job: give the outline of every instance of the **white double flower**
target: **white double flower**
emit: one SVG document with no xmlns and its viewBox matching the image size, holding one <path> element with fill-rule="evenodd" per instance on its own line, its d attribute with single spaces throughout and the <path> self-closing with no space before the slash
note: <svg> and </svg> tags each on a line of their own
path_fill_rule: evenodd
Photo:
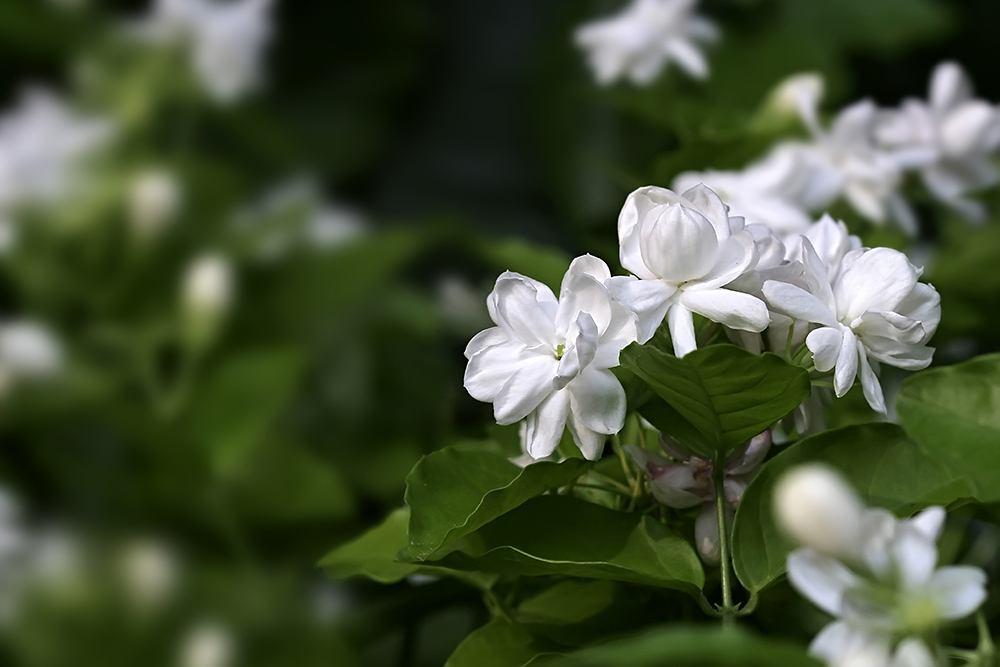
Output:
<svg viewBox="0 0 1000 667">
<path fill-rule="evenodd" d="M 621 265 L 634 276 L 612 278 L 608 284 L 615 297 L 635 311 L 639 318 L 639 342 L 647 341 L 666 317 L 676 356 L 683 356 L 697 348 L 692 314 L 697 313 L 710 320 L 740 331 L 761 332 L 769 325 L 768 307 L 759 298 L 726 287 L 755 267 L 757 252 L 754 236 L 745 227 L 743 218 L 729 216 L 724 202 L 706 186 L 698 185 L 679 195 L 667 189 L 651 186 L 640 188 L 629 195 L 618 220 Z"/>
<path fill-rule="evenodd" d="M 623 426 L 626 409 L 625 391 L 610 369 L 619 365 L 619 352 L 637 338 L 636 315 L 613 299 L 605 284 L 611 275 L 606 263 L 587 254 L 574 260 L 564 276 L 558 301 L 547 285 L 509 270 L 500 276 L 487 301 L 490 316 L 496 325 L 473 337 L 465 351 L 468 363 L 463 384 L 475 399 L 493 403 L 496 422 L 507 425 L 526 419 L 522 435 L 525 451 L 534 459 L 552 455 L 567 424 L 578 447 L 587 459 L 599 459 L 607 436 L 618 432 Z"/>
<path fill-rule="evenodd" d="M 940 296 L 931 285 L 919 282 L 920 269 L 912 265 L 903 253 L 889 248 L 849 248 L 852 244 L 842 227 L 844 239 L 838 241 L 836 224 L 827 219 L 817 224 L 824 226 L 822 257 L 809 239 L 803 236 L 799 244 L 800 260 L 805 266 L 803 286 L 775 281 L 764 282 L 763 293 L 772 310 L 797 320 L 821 325 L 808 334 L 805 342 L 813 357 L 816 369 L 821 372 L 833 371 L 834 392 L 840 398 L 850 389 L 859 374 L 866 399 L 874 410 L 885 413 L 886 407 L 877 373 L 879 362 L 907 370 L 923 369 L 930 364 L 935 349 L 926 345 L 940 322 Z"/>
</svg>

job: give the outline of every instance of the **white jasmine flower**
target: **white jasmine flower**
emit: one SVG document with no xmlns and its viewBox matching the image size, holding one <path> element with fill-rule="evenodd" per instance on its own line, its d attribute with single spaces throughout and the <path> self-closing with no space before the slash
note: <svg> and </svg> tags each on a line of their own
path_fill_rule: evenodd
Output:
<svg viewBox="0 0 1000 667">
<path fill-rule="evenodd" d="M 877 376 L 878 364 L 883 363 L 908 370 L 922 369 L 930 364 L 934 349 L 926 345 L 934 333 L 940 320 L 940 297 L 932 286 L 918 282 L 920 270 L 913 266 L 902 252 L 887 248 L 855 249 L 845 254 L 837 267 L 829 268 L 820 258 L 808 239 L 802 239 L 802 260 L 805 266 L 806 289 L 787 283 L 771 281 L 764 282 L 763 293 L 772 309 L 797 320 L 822 325 L 807 335 L 806 345 L 812 353 L 816 369 L 821 372 L 833 371 L 835 394 L 840 398 L 849 390 L 859 374 L 866 399 L 874 410 L 885 413 L 886 409 L 882 390 Z"/>
<path fill-rule="evenodd" d="M 926 661 L 927 647 L 908 639 L 926 636 L 943 624 L 972 614 L 986 598 L 986 576 L 980 568 L 965 566 L 937 567 L 937 542 L 946 516 L 941 507 L 931 507 L 909 520 L 898 520 L 885 510 L 864 508 L 842 478 L 830 469 L 814 465 L 789 470 L 775 489 L 775 513 L 782 528 L 806 545 L 788 555 L 788 580 L 800 593 L 836 619 L 815 638 L 810 651 L 831 665 L 853 665 L 890 666 L 935 664 Z"/>
<path fill-rule="evenodd" d="M 189 265 L 183 278 L 181 300 L 187 336 L 192 343 L 200 345 L 211 339 L 222 319 L 231 307 L 235 292 L 235 281 L 234 270 L 228 258 L 218 254 L 207 254 L 196 258 Z"/>
<path fill-rule="evenodd" d="M 879 111 L 870 100 L 863 100 L 843 109 L 831 122 L 829 129 L 820 127 L 815 109 L 804 112 L 804 120 L 814 135 L 814 145 L 829 170 L 828 178 L 839 180 L 839 192 L 857 212 L 873 222 L 881 224 L 892 218 L 907 232 L 916 233 L 916 222 L 912 211 L 899 192 L 902 181 L 902 167 L 897 157 L 881 148 L 875 139 Z"/>
<path fill-rule="evenodd" d="M 908 155 L 910 163 L 918 168 L 924 183 L 933 196 L 976 220 L 980 220 L 986 215 L 982 206 L 965 197 L 967 193 L 996 184 L 1000 176 L 991 158 L 1000 146 L 1000 112 L 994 105 L 973 97 L 971 84 L 960 66 L 950 61 L 937 66 L 931 80 L 928 101 L 912 99 L 904 101 L 899 109 L 886 113 L 878 129 L 878 138 L 885 145 Z"/>
<path fill-rule="evenodd" d="M 712 461 L 696 455 L 679 444 L 660 439 L 664 455 L 634 446 L 626 446 L 628 453 L 649 479 L 652 494 L 661 503 L 671 508 L 680 509 L 703 506 L 695 522 L 696 545 L 703 560 L 709 563 L 717 563 L 719 558 L 719 540 L 718 519 L 715 504 L 714 465 Z M 747 486 L 766 456 L 771 444 L 770 433 L 766 431 L 755 437 L 729 456 L 725 463 L 723 486 L 727 503 L 726 510 L 731 516 L 735 511 Z"/>
<path fill-rule="evenodd" d="M 717 30 L 711 22 L 695 13 L 696 0 L 633 0 L 620 14 L 585 24 L 576 30 L 575 39 L 578 46 L 586 51 L 593 74 L 599 84 L 607 85 L 625 77 L 636 85 L 646 85 L 653 81 L 668 63 L 673 62 L 687 74 L 697 80 L 708 77 L 708 65 L 699 48 L 699 44 L 714 41 L 717 37 Z"/>
<path fill-rule="evenodd" d="M 172 172 L 158 168 L 151 168 L 136 175 L 129 188 L 127 204 L 128 212 L 128 220 L 135 234 L 141 239 L 152 239 L 159 235 L 170 222 L 176 217 L 182 202 L 181 190 L 176 178 Z"/>
<path fill-rule="evenodd" d="M 104 119 L 83 115 L 68 107 L 66 103 L 51 92 L 34 88 L 23 94 L 17 108 L 0 117 L 0 211 L 9 211 L 23 206 L 52 204 L 62 200 L 81 184 L 82 175 L 79 171 L 80 165 L 109 139 L 113 127 Z"/>
<path fill-rule="evenodd" d="M 780 526 L 798 542 L 820 553 L 831 555 L 851 555 L 858 540 L 861 528 L 863 506 L 860 500 L 839 474 L 825 465 L 814 464 L 800 466 L 785 474 L 779 481 L 774 490 L 774 510 Z"/>
<path fill-rule="evenodd" d="M 178 667 L 228 667 L 235 664 L 236 650 L 235 639 L 228 628 L 214 621 L 203 621 L 191 628 L 181 642 Z"/>
<path fill-rule="evenodd" d="M 757 258 L 754 237 L 745 229 L 742 218 L 730 217 L 722 200 L 707 187 L 699 185 L 679 195 L 669 190 L 652 186 L 640 188 L 628 196 L 618 220 L 621 264 L 634 276 L 612 278 L 608 285 L 616 297 L 635 311 L 639 318 L 639 342 L 648 341 L 666 316 L 676 354 L 681 357 L 696 348 L 692 313 L 701 314 L 710 320 L 741 331 L 760 332 L 768 326 L 768 310 L 759 298 L 726 287 L 754 267 Z"/>
<path fill-rule="evenodd" d="M 464 385 L 474 399 L 493 403 L 495 418 L 499 424 L 511 424 L 526 419 L 523 435 L 525 451 L 537 460 L 553 453 L 567 424 L 580 451 L 589 459 L 599 458 L 607 435 L 617 433 L 623 426 L 626 407 L 625 391 L 610 369 L 618 365 L 620 351 L 636 339 L 636 315 L 613 299 L 605 285 L 611 274 L 604 262 L 587 254 L 573 260 L 563 280 L 558 301 L 544 284 L 511 271 L 500 275 L 486 305 L 496 326 L 477 334 L 466 347 L 467 366 Z"/>
<path fill-rule="evenodd" d="M 271 0 L 157 0 L 151 15 L 138 26 L 137 35 L 154 43 L 182 43 L 189 51 L 191 67 L 206 91 L 215 100 L 223 104 L 234 102 L 259 86 L 263 69 L 262 56 L 272 36 Z"/>
</svg>

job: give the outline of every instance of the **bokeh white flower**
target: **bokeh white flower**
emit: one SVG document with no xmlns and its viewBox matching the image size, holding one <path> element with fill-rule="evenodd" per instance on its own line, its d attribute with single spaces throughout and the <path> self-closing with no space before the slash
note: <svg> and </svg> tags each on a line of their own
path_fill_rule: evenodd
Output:
<svg viewBox="0 0 1000 667">
<path fill-rule="evenodd" d="M 705 79 L 709 72 L 708 64 L 700 49 L 700 45 L 714 41 L 719 34 L 713 23 L 696 13 L 697 0 L 633 0 L 619 14 L 587 23 L 576 29 L 575 43 L 586 52 L 594 76 L 599 84 L 606 85 L 624 78 L 639 86 L 651 83 L 669 63 L 673 63 L 694 79 Z"/>
</svg>

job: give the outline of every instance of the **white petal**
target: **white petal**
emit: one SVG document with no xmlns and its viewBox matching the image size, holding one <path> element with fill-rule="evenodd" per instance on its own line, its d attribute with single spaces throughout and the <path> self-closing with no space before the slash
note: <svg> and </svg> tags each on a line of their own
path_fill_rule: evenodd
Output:
<svg viewBox="0 0 1000 667">
<path fill-rule="evenodd" d="M 470 358 L 464 376 L 464 386 L 471 396 L 479 401 L 492 402 L 510 377 L 514 374 L 523 362 L 539 355 L 525 350 L 520 343 L 506 342 L 485 348 Z"/>
<path fill-rule="evenodd" d="M 996 109 L 991 105 L 981 101 L 963 104 L 946 118 L 940 129 L 942 142 L 948 155 L 960 158 L 978 151 L 989 150 L 989 138 L 995 134 L 1000 117 Z"/>
<path fill-rule="evenodd" d="M 809 333 L 806 339 L 807 348 L 813 353 L 814 363 L 817 370 L 824 373 L 833 369 L 841 352 L 843 340 L 843 333 L 839 327 L 822 327 Z"/>
<path fill-rule="evenodd" d="M 716 232 L 717 238 L 721 240 L 729 236 L 730 232 L 729 216 L 726 205 L 717 193 L 703 183 L 699 183 L 683 192 L 680 196 L 686 200 L 711 223 Z"/>
<path fill-rule="evenodd" d="M 570 405 L 576 422 L 589 430 L 608 435 L 615 434 L 623 427 L 626 409 L 626 398 L 624 389 L 614 374 L 607 370 L 587 369 L 567 386 L 570 393 Z"/>
<path fill-rule="evenodd" d="M 918 283 L 912 292 L 901 301 L 897 309 L 898 314 L 920 322 L 923 327 L 925 338 L 921 342 L 926 343 L 935 333 L 941 318 L 940 296 L 934 286 L 924 283 Z"/>
<path fill-rule="evenodd" d="M 821 659 L 829 665 L 839 667 L 883 667 L 889 659 L 889 638 L 870 633 L 842 621 L 828 624 L 814 639 L 810 646 L 809 654 Z"/>
<path fill-rule="evenodd" d="M 944 508 L 937 506 L 933 506 L 925 509 L 910 519 L 906 523 L 922 534 L 929 540 L 936 542 L 940 535 L 946 516 Z"/>
<path fill-rule="evenodd" d="M 971 97 L 972 91 L 971 85 L 966 74 L 958 64 L 950 61 L 941 63 L 934 70 L 931 81 L 929 95 L 931 104 L 937 112 L 942 112 L 948 110 Z"/>
<path fill-rule="evenodd" d="M 494 290 L 497 324 L 507 329 L 513 337 L 528 346 L 552 346 L 555 331 L 554 327 L 555 303 L 550 291 L 546 288 L 543 292 L 534 281 L 529 282 L 516 274 L 505 274 L 498 279 Z"/>
<path fill-rule="evenodd" d="M 798 549 L 788 556 L 787 566 L 789 581 L 800 593 L 818 607 L 837 617 L 841 611 L 841 603 L 845 592 L 858 583 L 858 577 L 836 559 L 822 555 L 810 549 Z"/>
<path fill-rule="evenodd" d="M 696 79 L 705 79 L 708 75 L 708 65 L 706 59 L 697 47 L 689 41 L 681 39 L 673 39 L 666 46 L 667 50 L 681 68 L 687 74 Z"/>
<path fill-rule="evenodd" d="M 494 415 L 497 423 L 502 425 L 511 424 L 521 420 L 534 410 L 551 393 L 555 390 L 555 376 L 558 362 L 554 358 L 543 355 L 533 355 L 520 362 L 516 370 L 502 386 L 494 399 Z"/>
<path fill-rule="evenodd" d="M 674 352 L 677 357 L 681 357 L 698 348 L 697 347 L 692 315 L 686 307 L 679 303 L 674 303 L 668 311 L 667 316 L 669 329 L 672 340 Z"/>
<path fill-rule="evenodd" d="M 665 208 L 657 218 L 644 220 L 640 227 L 640 251 L 644 264 L 658 276 L 672 282 L 681 282 L 699 278 L 707 274 L 715 264 L 718 247 L 718 241 L 711 223 L 701 214 L 689 207 L 674 205 Z"/>
<path fill-rule="evenodd" d="M 600 283 L 603 283 L 611 277 L 610 269 L 604 261 L 590 254 L 585 254 L 574 259 L 571 263 L 564 277 L 562 285 L 562 292 L 566 289 L 568 280 L 571 276 L 578 275 L 587 275 L 592 277 Z"/>
<path fill-rule="evenodd" d="M 844 396 L 852 386 L 856 377 L 858 362 L 858 352 L 856 342 L 856 337 L 850 329 L 844 328 L 841 349 L 836 362 L 834 380 L 835 395 L 839 398 Z"/>
<path fill-rule="evenodd" d="M 679 197 L 672 191 L 654 186 L 645 186 L 634 191 L 628 195 L 618 218 L 618 232 L 620 248 L 620 260 L 623 268 L 642 279 L 654 279 L 658 277 L 647 267 L 642 258 L 640 250 L 640 224 L 649 216 L 659 215 L 657 209 L 678 201 Z"/>
<path fill-rule="evenodd" d="M 935 572 L 926 588 L 934 597 L 941 617 L 946 620 L 955 620 L 971 614 L 982 604 L 986 597 L 986 575 L 981 569 L 970 566 L 953 566 L 942 568 Z"/>
<path fill-rule="evenodd" d="M 686 308 L 711 320 L 737 330 L 759 332 L 767 328 L 769 321 L 769 314 L 764 302 L 752 295 L 725 289 L 691 290 L 683 290 L 680 301 Z"/>
<path fill-rule="evenodd" d="M 771 308 L 780 313 L 801 321 L 818 323 L 834 327 L 838 325 L 833 313 L 822 302 L 813 295 L 799 287 L 791 284 L 770 280 L 764 283 L 762 290 L 764 296 Z"/>
<path fill-rule="evenodd" d="M 522 434 L 524 451 L 535 460 L 550 456 L 555 450 L 558 445 L 564 431 L 569 410 L 569 397 L 567 391 L 556 391 L 543 401 L 534 412 L 528 415 L 525 421 L 525 428 Z"/>
<path fill-rule="evenodd" d="M 868 359 L 867 352 L 864 345 L 858 340 L 857 347 L 857 353 L 859 361 L 860 371 L 860 377 L 864 395 L 868 403 L 872 409 L 881 414 L 886 414 L 886 407 L 883 393 L 878 376 L 875 373 Z"/>
<path fill-rule="evenodd" d="M 902 641 L 896 649 L 890 662 L 888 667 L 936 667 L 937 662 L 926 645 L 922 640 L 914 638 L 907 638 Z"/>
<path fill-rule="evenodd" d="M 713 503 L 707 503 L 696 518 L 695 527 L 695 542 L 699 555 L 703 561 L 709 564 L 717 564 L 720 559 L 720 541 L 717 511 Z"/>
<path fill-rule="evenodd" d="M 602 434 L 587 428 L 579 423 L 576 415 L 571 410 L 568 422 L 568 426 L 575 443 L 587 460 L 596 460 L 600 458 L 607 438 L 607 434 Z"/>
<path fill-rule="evenodd" d="M 868 310 L 883 311 L 893 311 L 914 288 L 917 282 L 917 272 L 904 254 L 896 250 L 887 248 L 875 248 L 864 252 L 839 277 L 834 289 L 841 321 L 850 322 Z"/>
<path fill-rule="evenodd" d="M 663 320 L 670 305 L 670 299 L 676 291 L 675 287 L 660 279 L 644 280 L 624 276 L 611 278 L 607 283 L 607 287 L 614 298 L 636 313 L 638 320 L 638 343 L 645 343 L 651 338 Z"/>
<path fill-rule="evenodd" d="M 599 342 L 597 326 L 589 313 L 583 312 L 578 316 L 570 335 L 566 342 L 567 347 L 563 357 L 559 361 L 556 379 L 556 387 L 561 389 L 592 362 L 596 354 Z"/>
<path fill-rule="evenodd" d="M 905 590 L 914 590 L 928 582 L 934 571 L 937 561 L 937 547 L 933 540 L 928 540 L 924 534 L 905 523 L 901 523 L 897 527 L 896 533 L 891 545 L 891 556 L 895 565 L 895 569 Z"/>
<path fill-rule="evenodd" d="M 555 333 L 565 335 L 581 313 L 587 313 L 592 317 L 601 335 L 608 326 L 612 315 L 612 304 L 610 295 L 604 285 L 604 279 L 600 280 L 584 270 L 599 267 L 588 266 L 591 262 L 587 261 L 587 256 L 575 259 L 563 280 L 555 323 Z"/>
<path fill-rule="evenodd" d="M 715 262 L 710 271 L 696 282 L 700 288 L 709 288 L 725 286 L 741 277 L 751 268 L 756 257 L 755 243 L 750 232 L 743 231 L 724 239 L 720 243 Z"/>
<path fill-rule="evenodd" d="M 509 336 L 504 329 L 497 327 L 492 327 L 477 334 L 469 341 L 464 352 L 464 356 L 468 359 L 487 348 L 504 343 L 511 342 Z"/>
</svg>

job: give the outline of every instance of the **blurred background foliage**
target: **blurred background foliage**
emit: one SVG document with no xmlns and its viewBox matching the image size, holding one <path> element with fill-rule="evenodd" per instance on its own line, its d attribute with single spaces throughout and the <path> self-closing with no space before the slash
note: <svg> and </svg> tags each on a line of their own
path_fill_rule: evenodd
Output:
<svg viewBox="0 0 1000 667">
<path fill-rule="evenodd" d="M 724 37 L 709 52 L 713 76 L 701 85 L 669 71 L 650 88 L 595 87 L 569 37 L 576 24 L 619 8 L 620 1 L 484 3 L 462 1 L 278 2 L 264 90 L 234 106 L 207 102 L 161 53 L 136 51 L 111 38 L 113 25 L 145 9 L 143 2 L 0 2 L 0 101 L 9 109 L 25 86 L 43 82 L 92 109 L 112 112 L 123 125 L 112 150 L 89 168 L 96 187 L 52 210 L 25 212 L 16 245 L 0 259 L 0 316 L 45 322 L 62 344 L 65 370 L 52 381 L 7 392 L 0 407 L 0 480 L 22 510 L 5 518 L 42 545 L 3 604 L 0 663 L 34 665 L 264 665 L 441 664 L 461 639 L 486 619 L 478 593 L 454 583 L 415 579 L 389 587 L 328 581 L 314 564 L 328 547 L 359 533 L 401 503 L 405 475 L 420 455 L 460 440 L 494 438 L 489 411 L 462 391 L 464 342 L 487 322 L 484 298 L 495 275 L 508 267 L 556 284 L 571 257 L 586 248 L 615 264 L 617 211 L 629 190 L 648 183 L 666 185 L 683 169 L 740 166 L 797 128 L 758 122 L 766 94 L 781 78 L 806 69 L 823 73 L 828 85 L 828 109 L 867 95 L 884 104 L 923 93 L 932 65 L 948 57 L 965 65 L 983 98 L 1000 100 L 993 41 L 1000 5 L 989 0 L 833 0 L 706 0 L 702 10 L 720 24 Z M 1000 220 L 972 227 L 921 208 L 921 243 L 937 246 L 927 274 L 943 294 L 940 362 L 998 349 Z M 236 267 L 235 299 L 229 316 L 209 345 L 186 343 L 177 292 L 186 266 L 206 250 L 224 254 Z M 172 227 L 152 244 L 136 243 L 128 234 L 124 193 L 135 172 L 148 165 L 169 168 L 182 185 L 183 205 Z M 364 229 L 344 242 L 320 242 L 303 232 L 320 204 L 334 201 L 362 212 Z M 865 227 L 845 212 L 851 227 L 869 240 L 902 246 L 907 240 L 891 230 Z M 191 662 L 192 641 L 206 661 Z"/>
</svg>

